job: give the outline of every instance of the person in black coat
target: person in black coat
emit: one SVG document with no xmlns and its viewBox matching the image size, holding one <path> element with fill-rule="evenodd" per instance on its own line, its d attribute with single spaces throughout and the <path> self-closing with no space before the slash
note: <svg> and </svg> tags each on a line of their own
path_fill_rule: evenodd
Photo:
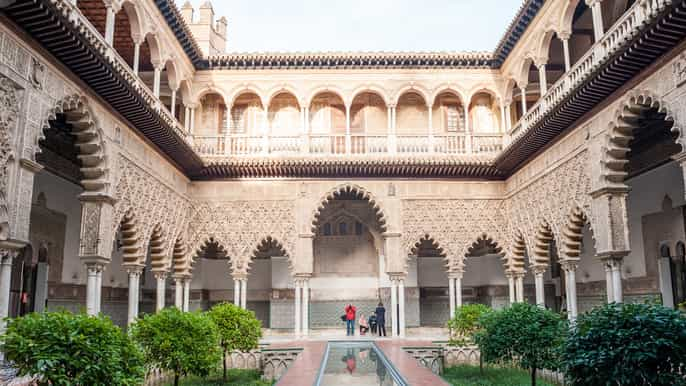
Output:
<svg viewBox="0 0 686 386">
<path fill-rule="evenodd" d="M 375 310 L 377 324 L 378 334 L 380 336 L 386 336 L 385 321 L 385 313 L 386 311 L 384 307 L 382 302 L 379 302 L 377 307 Z"/>
</svg>

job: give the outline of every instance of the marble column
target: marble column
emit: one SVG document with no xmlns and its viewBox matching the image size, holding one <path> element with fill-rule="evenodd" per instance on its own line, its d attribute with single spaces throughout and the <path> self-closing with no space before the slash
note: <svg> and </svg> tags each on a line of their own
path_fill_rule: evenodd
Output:
<svg viewBox="0 0 686 386">
<path fill-rule="evenodd" d="M 178 276 L 174 276 L 175 288 L 175 307 L 180 310 L 183 310 L 183 283 L 184 279 L 183 278 Z"/>
<path fill-rule="evenodd" d="M 156 280 L 156 311 L 158 312 L 165 308 L 165 296 L 166 284 L 167 272 L 155 272 L 154 276 Z"/>
<path fill-rule="evenodd" d="M 399 326 L 398 337 L 405 337 L 405 293 L 404 278 L 398 278 L 398 294 L 399 312 L 398 310 L 399 318 Z"/>
<path fill-rule="evenodd" d="M 111 2 L 105 1 L 106 11 L 105 34 L 104 38 L 106 42 L 111 46 L 113 46 L 113 40 L 114 36 L 115 24 L 116 11 L 113 4 Z"/>
<path fill-rule="evenodd" d="M 295 285 L 294 290 L 294 334 L 296 337 L 301 335 L 301 318 L 302 314 L 301 301 L 301 281 L 298 279 L 296 279 L 294 285 Z"/>
<path fill-rule="evenodd" d="M 520 87 L 521 102 L 522 110 L 522 119 L 524 116 L 527 112 L 526 90 L 526 86 L 528 85 L 524 85 Z"/>
<path fill-rule="evenodd" d="M 190 128 L 189 130 L 191 134 L 194 134 L 195 130 L 195 114 L 196 106 L 194 105 L 190 107 Z"/>
<path fill-rule="evenodd" d="M 511 107 L 509 103 L 506 103 L 505 108 L 505 113 L 506 131 L 504 132 L 508 133 L 512 128 L 511 115 Z"/>
<path fill-rule="evenodd" d="M 545 307 L 545 300 L 544 281 L 544 277 L 545 267 L 538 266 L 533 268 L 534 275 L 535 281 L 535 293 L 536 303 L 538 306 Z"/>
<path fill-rule="evenodd" d="M 546 64 L 547 63 L 541 63 L 536 67 L 538 67 L 539 77 L 539 81 L 540 95 L 541 99 L 546 93 L 547 89 Z"/>
<path fill-rule="evenodd" d="M 11 282 L 12 266 L 13 260 L 17 255 L 17 251 L 11 250 L 0 251 L 2 254 L 0 262 L 0 331 L 4 331 L 5 323 L 7 323 L 3 320 L 9 316 Z"/>
<path fill-rule="evenodd" d="M 525 273 L 524 272 L 520 272 L 515 274 L 514 279 L 515 277 L 516 297 L 516 301 L 519 302 L 524 302 L 524 290 L 523 279 L 525 275 Z"/>
<path fill-rule="evenodd" d="M 350 154 L 352 149 L 351 148 L 352 143 L 351 136 L 351 122 L 350 111 L 350 107 L 349 105 L 345 107 L 346 111 L 346 115 L 345 117 L 346 119 L 345 135 L 346 154 Z"/>
<path fill-rule="evenodd" d="M 91 263 L 86 263 L 87 273 L 87 287 L 86 306 L 88 315 L 97 315 L 100 311 L 100 303 L 99 299 L 101 292 L 98 286 L 101 281 L 101 277 L 103 268 L 103 264 Z"/>
<path fill-rule="evenodd" d="M 240 306 L 240 287 L 241 287 L 240 283 L 240 279 L 234 278 L 234 305 L 241 307 Z"/>
<path fill-rule="evenodd" d="M 161 70 L 162 71 L 163 64 L 158 64 L 154 66 L 153 91 L 153 93 L 156 98 L 159 98 L 160 94 Z"/>
<path fill-rule="evenodd" d="M 433 119 L 433 114 L 432 107 L 431 105 L 427 105 L 428 115 L 428 119 L 429 151 L 430 153 L 434 153 L 435 147 L 434 140 Z"/>
<path fill-rule="evenodd" d="M 614 300 L 614 294 L 613 290 L 614 290 L 613 280 L 612 269 L 611 265 L 609 261 L 605 261 L 604 263 L 606 283 L 606 288 L 607 302 L 611 304 Z"/>
<path fill-rule="evenodd" d="M 611 260 L 612 285 L 613 285 L 613 301 L 619 303 L 623 302 L 622 281 L 621 274 L 622 258 L 616 258 Z"/>
<path fill-rule="evenodd" d="M 571 63 L 569 45 L 569 40 L 570 36 L 568 34 L 566 35 L 558 35 L 561 41 L 562 41 L 563 49 L 564 62 L 565 68 L 565 73 L 569 71 L 571 67 Z"/>
<path fill-rule="evenodd" d="M 190 108 L 186 105 L 184 105 L 184 128 L 188 131 L 190 132 L 189 121 L 190 123 Z"/>
<path fill-rule="evenodd" d="M 176 104 L 176 99 L 177 89 L 172 89 L 171 94 L 171 101 L 170 112 L 173 118 L 174 116 L 175 118 Z"/>
<path fill-rule="evenodd" d="M 456 308 L 455 303 L 456 305 L 455 292 L 455 280 L 454 278 L 449 276 L 449 310 L 450 314 L 449 319 L 452 319 L 455 315 Z"/>
<path fill-rule="evenodd" d="M 604 29 L 603 22 L 601 4 L 601 0 L 586 0 L 586 4 L 590 6 L 592 13 L 593 26 L 595 41 L 600 41 L 604 33 Z"/>
<path fill-rule="evenodd" d="M 456 308 L 460 308 L 463 304 L 462 299 L 462 279 L 463 275 L 464 274 L 460 273 L 455 277 L 455 292 L 456 304 Z"/>
<path fill-rule="evenodd" d="M 95 289 L 96 293 L 95 302 L 95 307 L 98 313 L 102 312 L 102 306 L 101 308 L 102 298 L 102 277 L 104 269 L 104 266 L 100 266 L 100 268 L 96 273 L 96 282 Z"/>
<path fill-rule="evenodd" d="M 391 279 L 391 288 L 390 286 L 391 294 L 391 323 L 392 321 L 391 336 L 395 338 L 398 334 L 398 315 L 397 310 L 398 306 L 397 291 L 397 282 L 395 279 Z"/>
<path fill-rule="evenodd" d="M 243 309 L 247 309 L 247 278 L 243 278 L 241 281 L 241 306 Z"/>
<path fill-rule="evenodd" d="M 135 75 L 138 75 L 139 71 L 140 61 L 140 48 L 141 42 L 137 41 L 134 41 L 134 50 L 133 67 L 133 71 Z"/>
<path fill-rule="evenodd" d="M 568 319 L 571 321 L 575 320 L 578 314 L 577 309 L 576 279 L 575 275 L 578 264 L 578 260 L 566 260 L 561 262 L 561 266 L 565 273 L 565 278 L 566 298 L 568 315 Z"/>
<path fill-rule="evenodd" d="M 303 279 L 302 298 L 302 330 L 303 336 L 309 336 L 309 278 Z"/>
<path fill-rule="evenodd" d="M 512 304 L 516 302 L 515 286 L 515 279 L 512 273 L 506 273 L 506 277 L 508 282 L 508 286 L 509 300 L 510 304 Z"/>
<path fill-rule="evenodd" d="M 508 130 L 506 126 L 506 122 L 505 109 L 504 102 L 500 101 L 500 129 L 501 133 L 506 133 Z"/>
<path fill-rule="evenodd" d="M 130 324 L 134 322 L 138 315 L 139 306 L 140 276 L 143 270 L 143 266 L 131 266 L 126 268 L 128 276 L 128 305 L 127 324 Z"/>
<path fill-rule="evenodd" d="M 190 296 L 190 290 L 191 278 L 189 277 L 183 281 L 183 309 L 184 313 L 189 311 Z"/>
</svg>

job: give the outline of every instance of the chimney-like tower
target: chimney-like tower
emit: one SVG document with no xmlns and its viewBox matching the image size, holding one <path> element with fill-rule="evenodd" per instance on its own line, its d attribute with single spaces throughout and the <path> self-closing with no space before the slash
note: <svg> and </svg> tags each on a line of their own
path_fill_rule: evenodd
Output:
<svg viewBox="0 0 686 386">
<path fill-rule="evenodd" d="M 181 9 L 181 14 L 185 21 L 189 25 L 193 23 L 194 14 L 194 10 L 192 4 L 188 1 L 186 1 L 183 5 Z"/>
<path fill-rule="evenodd" d="M 225 53 L 226 46 L 227 24 L 227 19 L 222 17 L 214 23 L 214 11 L 210 1 L 206 1 L 200 7 L 198 11 L 199 17 L 194 21 L 194 12 L 190 3 L 185 3 L 181 10 L 183 16 L 190 29 L 203 52 L 205 56 L 218 55 Z"/>
</svg>

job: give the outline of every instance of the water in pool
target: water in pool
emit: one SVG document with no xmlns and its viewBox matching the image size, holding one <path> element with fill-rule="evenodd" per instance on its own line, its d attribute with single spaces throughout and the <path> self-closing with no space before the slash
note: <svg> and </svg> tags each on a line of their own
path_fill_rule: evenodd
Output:
<svg viewBox="0 0 686 386">
<path fill-rule="evenodd" d="M 372 343 L 333 343 L 329 345 L 327 357 L 317 385 L 324 386 L 342 386 L 346 385 L 365 386 L 394 386 L 400 384 L 395 381 L 393 373 L 381 356 L 383 355 L 376 348 Z"/>
</svg>

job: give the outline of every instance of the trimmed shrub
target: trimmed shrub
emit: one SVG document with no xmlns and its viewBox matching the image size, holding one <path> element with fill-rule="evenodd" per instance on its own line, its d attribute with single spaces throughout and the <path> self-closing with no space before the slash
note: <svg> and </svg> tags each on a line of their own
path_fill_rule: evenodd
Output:
<svg viewBox="0 0 686 386">
<path fill-rule="evenodd" d="M 214 322 L 217 327 L 223 356 L 223 376 L 225 381 L 227 377 L 226 358 L 229 352 L 234 350 L 247 351 L 257 348 L 259 340 L 261 336 L 261 323 L 255 316 L 254 312 L 243 309 L 233 304 L 227 303 L 221 303 L 212 307 L 208 312 L 209 316 Z"/>
<path fill-rule="evenodd" d="M 141 351 L 121 329 L 113 324 L 109 318 L 102 316 L 91 316 L 62 311 L 60 312 L 32 313 L 19 318 L 9 319 L 5 334 L 2 338 L 2 348 L 8 360 L 16 366 L 21 376 L 32 375 L 39 377 L 39 384 L 64 385 L 141 385 L 145 378 L 145 368 Z"/>
<path fill-rule="evenodd" d="M 530 370 L 531 382 L 532 386 L 536 385 L 536 370 L 541 369 L 556 369 L 559 364 L 559 349 L 567 332 L 566 320 L 558 314 L 535 305 L 524 303 L 515 303 L 511 307 L 501 310 L 486 314 L 480 321 L 482 329 L 475 334 L 475 340 L 485 361 L 491 363 L 499 363 L 509 362 Z"/>
<path fill-rule="evenodd" d="M 146 315 L 131 326 L 132 337 L 141 344 L 148 364 L 174 373 L 174 385 L 178 386 L 180 375 L 197 375 L 203 377 L 209 375 L 211 371 L 215 369 L 220 359 L 219 340 L 215 324 L 208 315 L 197 312 L 183 312 L 175 308 L 167 308 L 155 314 Z"/>
<path fill-rule="evenodd" d="M 487 313 L 493 310 L 484 304 L 468 304 L 457 308 L 454 317 L 448 321 L 447 325 L 450 331 L 450 345 L 464 345 L 473 341 L 473 335 L 477 332 L 480 327 L 479 320 Z"/>
<path fill-rule="evenodd" d="M 567 379 L 576 385 L 644 385 L 661 386 L 686 384 L 684 376 L 686 357 L 686 319 L 680 312 L 652 304 L 628 304 L 610 304 L 597 308 L 579 317 L 563 349 L 562 362 Z"/>
</svg>

